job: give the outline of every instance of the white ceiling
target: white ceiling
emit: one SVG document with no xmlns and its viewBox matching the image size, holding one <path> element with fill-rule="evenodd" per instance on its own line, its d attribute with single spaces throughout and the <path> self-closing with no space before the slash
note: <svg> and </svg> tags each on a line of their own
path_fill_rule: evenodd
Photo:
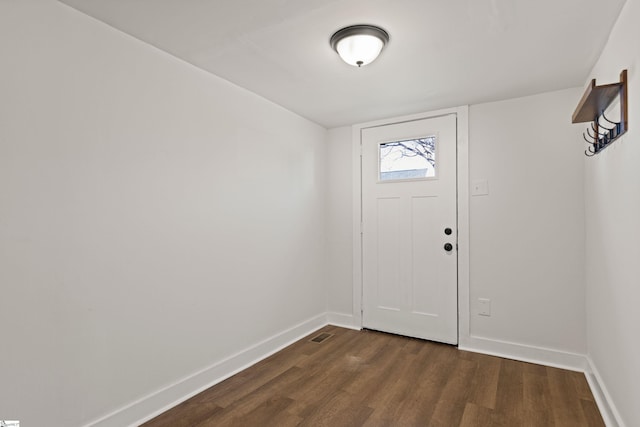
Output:
<svg viewBox="0 0 640 427">
<path fill-rule="evenodd" d="M 604 44 L 625 0 L 65 0 L 61 1 L 112 26 L 266 98 L 328 128 L 423 111 L 509 98 L 583 85 Z M 329 36 L 341 27 L 360 23 L 379 25 L 389 32 L 391 40 L 377 61 L 361 69 L 344 64 L 329 46 Z"/>
</svg>

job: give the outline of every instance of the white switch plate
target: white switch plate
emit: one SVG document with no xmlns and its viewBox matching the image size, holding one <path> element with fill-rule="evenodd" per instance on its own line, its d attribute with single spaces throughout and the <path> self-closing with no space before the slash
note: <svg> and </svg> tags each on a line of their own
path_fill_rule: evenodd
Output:
<svg viewBox="0 0 640 427">
<path fill-rule="evenodd" d="M 478 196 L 487 195 L 489 194 L 488 185 L 488 181 L 485 179 L 479 179 L 477 180 L 473 180 L 471 184 L 471 195 L 474 196 Z"/>
<path fill-rule="evenodd" d="M 491 316 L 491 300 L 489 299 L 483 298 L 479 298 L 478 300 L 479 312 L 478 314 L 482 316 Z"/>
</svg>

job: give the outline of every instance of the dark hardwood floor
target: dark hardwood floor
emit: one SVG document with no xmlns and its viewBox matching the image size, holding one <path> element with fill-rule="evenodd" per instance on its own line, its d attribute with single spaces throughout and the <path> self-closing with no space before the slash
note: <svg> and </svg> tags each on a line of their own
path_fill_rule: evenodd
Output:
<svg viewBox="0 0 640 427">
<path fill-rule="evenodd" d="M 356 331 L 328 326 L 244 371 L 212 387 L 146 423 L 144 427 L 217 426 L 439 426 L 447 427 L 464 426 L 546 427 L 605 426 L 583 374 L 458 350 L 451 346 L 371 331 Z M 334 335 L 320 343 L 311 342 L 321 331 Z"/>
</svg>

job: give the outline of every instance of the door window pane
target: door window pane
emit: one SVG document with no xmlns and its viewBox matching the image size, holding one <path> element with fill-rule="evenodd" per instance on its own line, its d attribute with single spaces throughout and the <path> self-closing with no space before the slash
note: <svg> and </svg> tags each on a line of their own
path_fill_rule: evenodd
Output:
<svg viewBox="0 0 640 427">
<path fill-rule="evenodd" d="M 431 178 L 436 176 L 436 162 L 435 158 L 436 142 L 436 136 L 431 136 L 423 138 L 383 143 L 379 144 L 379 180 L 382 181 Z"/>
</svg>

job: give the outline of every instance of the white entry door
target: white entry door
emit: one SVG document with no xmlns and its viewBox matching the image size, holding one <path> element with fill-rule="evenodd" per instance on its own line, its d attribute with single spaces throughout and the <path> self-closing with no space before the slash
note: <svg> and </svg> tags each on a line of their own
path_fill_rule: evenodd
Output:
<svg viewBox="0 0 640 427">
<path fill-rule="evenodd" d="M 363 327 L 457 345 L 457 225 L 456 192 L 456 115 L 443 116 L 362 129 L 362 169 Z"/>
</svg>

